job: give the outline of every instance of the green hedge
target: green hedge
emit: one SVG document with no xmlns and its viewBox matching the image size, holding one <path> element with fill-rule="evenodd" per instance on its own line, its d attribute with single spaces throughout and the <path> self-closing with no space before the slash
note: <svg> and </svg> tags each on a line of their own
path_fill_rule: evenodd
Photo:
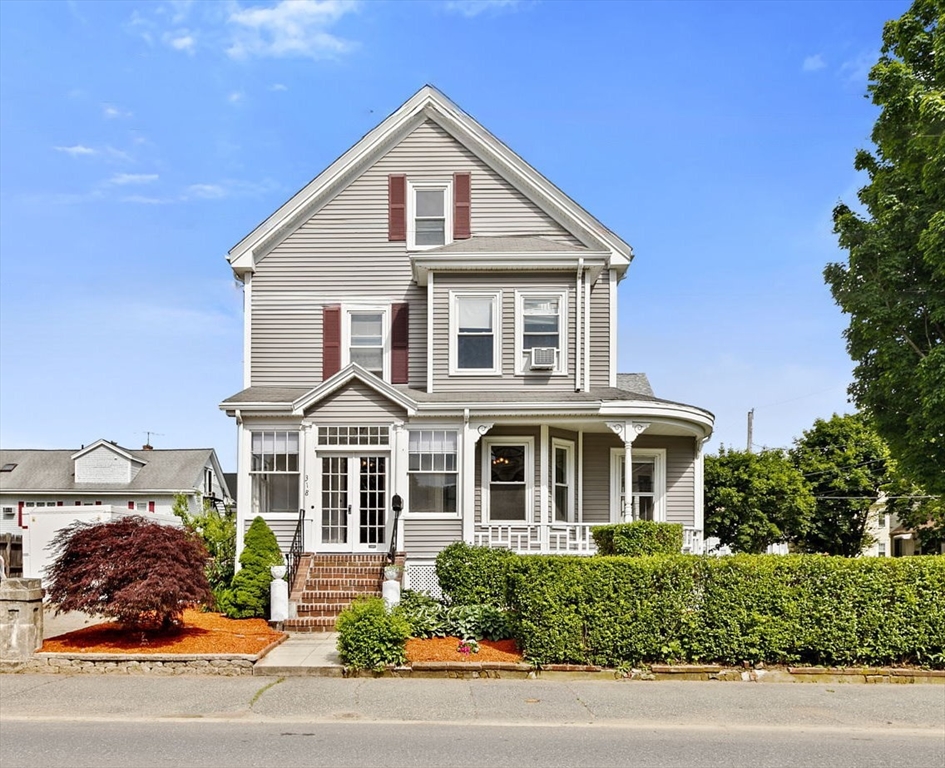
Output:
<svg viewBox="0 0 945 768">
<path fill-rule="evenodd" d="M 683 528 L 681 524 L 646 521 L 635 522 L 606 525 L 592 528 L 592 533 L 599 555 L 609 556 L 613 555 L 634 556 L 656 555 L 661 554 L 671 555 L 680 553 L 683 545 Z"/>
<path fill-rule="evenodd" d="M 582 663 L 608 666 L 673 661 L 737 663 L 748 662 L 829 665 L 884 665 L 910 663 L 945 668 L 945 557 L 879 558 L 853 559 L 812 555 L 705 558 L 679 555 L 654 557 L 516 557 L 509 565 L 508 603 L 515 614 L 519 644 L 528 659 L 537 663 Z"/>
<path fill-rule="evenodd" d="M 452 605 L 488 605 L 500 609 L 505 608 L 507 601 L 506 592 L 507 570 L 510 563 L 514 562 L 517 556 L 508 550 L 469 545 L 462 542 L 457 542 L 448 546 L 437 555 L 435 568 L 445 603 Z"/>
<path fill-rule="evenodd" d="M 388 612 L 384 600 L 379 597 L 358 598 L 340 614 L 336 622 L 336 629 L 338 633 L 337 648 L 342 662 L 348 667 L 355 669 L 376 669 L 389 664 L 402 664 L 406 662 L 405 645 L 410 633 L 410 625 L 404 617 L 395 612 Z"/>
</svg>

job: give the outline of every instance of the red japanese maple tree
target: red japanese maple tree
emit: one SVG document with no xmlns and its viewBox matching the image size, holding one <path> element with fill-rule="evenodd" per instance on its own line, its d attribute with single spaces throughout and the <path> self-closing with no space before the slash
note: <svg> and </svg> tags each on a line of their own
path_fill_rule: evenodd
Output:
<svg viewBox="0 0 945 768">
<path fill-rule="evenodd" d="M 58 532 L 50 544 L 55 558 L 47 570 L 46 588 L 49 599 L 59 612 L 76 611 L 113 618 L 129 628 L 170 630 L 180 626 L 183 610 L 212 599 L 204 568 L 208 555 L 202 542 L 184 529 L 159 524 L 138 516 L 130 516 L 104 523 L 76 522 Z"/>
</svg>

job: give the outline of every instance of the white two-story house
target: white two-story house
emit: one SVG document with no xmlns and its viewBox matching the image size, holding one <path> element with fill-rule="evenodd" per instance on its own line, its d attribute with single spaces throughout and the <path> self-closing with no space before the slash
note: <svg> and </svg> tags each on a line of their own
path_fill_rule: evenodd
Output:
<svg viewBox="0 0 945 768">
<path fill-rule="evenodd" d="M 431 579 L 434 556 L 454 540 L 533 553 L 592 553 L 591 526 L 642 518 L 683 524 L 686 550 L 702 551 L 702 446 L 712 432 L 713 416 L 702 408 L 655 398 L 644 375 L 617 373 L 617 289 L 633 257 L 629 246 L 439 91 L 424 87 L 236 245 L 227 258 L 245 294 L 244 388 L 220 404 L 239 424 L 238 535 L 257 514 L 267 519 L 286 549 L 297 530 L 303 551 L 311 553 L 387 553 L 393 539 L 405 555 L 408 585 L 421 587 Z"/>
</svg>

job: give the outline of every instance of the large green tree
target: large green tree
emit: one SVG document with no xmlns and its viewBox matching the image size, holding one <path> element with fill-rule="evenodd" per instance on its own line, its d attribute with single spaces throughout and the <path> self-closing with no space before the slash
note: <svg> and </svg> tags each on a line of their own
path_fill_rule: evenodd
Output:
<svg viewBox="0 0 945 768">
<path fill-rule="evenodd" d="M 816 502 L 808 529 L 798 543 L 802 549 L 809 552 L 848 556 L 855 556 L 874 541 L 869 529 L 869 510 L 879 501 L 881 492 L 889 479 L 889 453 L 886 444 L 862 414 L 842 415 L 834 414 L 829 420 L 817 419 L 811 429 L 805 431 L 790 453 L 792 459 L 811 487 Z"/>
<path fill-rule="evenodd" d="M 809 486 L 784 452 L 777 450 L 767 450 L 757 453 L 726 449 L 722 446 L 717 455 L 706 455 L 704 472 L 705 534 L 716 538 L 736 552 L 763 553 L 771 544 L 798 540 L 804 536 L 815 502 Z"/>
<path fill-rule="evenodd" d="M 845 334 L 849 353 L 856 364 L 850 392 L 855 403 L 872 418 L 878 432 L 887 442 L 903 473 L 932 494 L 945 494 L 945 32 L 945 0 L 917 0 L 903 16 L 884 25 L 882 55 L 870 73 L 869 93 L 881 111 L 872 131 L 873 152 L 861 150 L 856 154 L 855 168 L 868 174 L 868 183 L 857 194 L 865 210 L 862 214 L 841 203 L 834 210 L 834 225 L 841 247 L 849 252 L 848 263 L 827 265 L 824 275 L 838 304 L 850 318 Z"/>
</svg>

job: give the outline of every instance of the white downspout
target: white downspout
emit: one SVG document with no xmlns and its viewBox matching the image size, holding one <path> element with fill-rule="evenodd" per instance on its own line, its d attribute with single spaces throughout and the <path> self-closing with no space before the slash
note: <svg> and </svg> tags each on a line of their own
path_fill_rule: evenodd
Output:
<svg viewBox="0 0 945 768">
<path fill-rule="evenodd" d="M 581 375 L 582 371 L 581 359 L 582 349 L 581 341 L 582 321 L 582 285 L 584 269 L 584 260 L 581 256 L 578 261 L 578 266 L 576 275 L 575 310 L 575 391 L 581 391 L 582 387 Z"/>
</svg>

